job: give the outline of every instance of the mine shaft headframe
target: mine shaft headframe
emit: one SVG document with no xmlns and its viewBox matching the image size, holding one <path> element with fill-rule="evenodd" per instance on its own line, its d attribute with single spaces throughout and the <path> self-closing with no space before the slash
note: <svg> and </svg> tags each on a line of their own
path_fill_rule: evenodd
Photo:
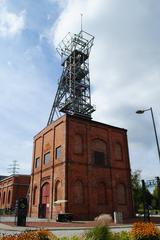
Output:
<svg viewBox="0 0 160 240">
<path fill-rule="evenodd" d="M 55 118 L 55 113 L 59 117 L 61 116 L 61 112 L 71 115 L 75 115 L 77 116 L 91 119 L 91 113 L 95 111 L 94 107 L 91 104 L 90 88 L 89 65 L 89 56 L 91 49 L 93 45 L 94 37 L 85 31 L 81 30 L 79 34 L 71 35 L 69 32 L 66 36 L 58 46 L 57 50 L 61 57 L 61 64 L 63 68 L 62 74 L 58 83 L 58 87 L 52 108 L 47 125 L 51 124 Z"/>
<path fill-rule="evenodd" d="M 57 51 L 61 57 L 62 61 L 62 66 L 64 62 L 74 50 L 79 50 L 79 51 L 84 53 L 88 55 L 88 57 L 90 52 L 92 45 L 93 47 L 94 36 L 82 30 L 78 33 L 80 34 L 75 34 L 73 35 L 69 32 L 64 38 L 58 46 L 57 49 Z"/>
</svg>

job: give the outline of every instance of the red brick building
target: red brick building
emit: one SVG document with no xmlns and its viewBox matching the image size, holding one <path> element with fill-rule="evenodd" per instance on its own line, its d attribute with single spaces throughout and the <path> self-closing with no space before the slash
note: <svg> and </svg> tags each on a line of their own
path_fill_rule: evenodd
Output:
<svg viewBox="0 0 160 240">
<path fill-rule="evenodd" d="M 65 115 L 45 128 L 34 137 L 33 161 L 30 190 L 29 216 L 38 217 L 55 218 L 58 213 L 63 212 L 68 212 L 73 214 L 76 219 L 92 219 L 96 216 L 102 213 L 106 213 L 113 214 L 114 210 L 122 212 L 124 217 L 131 217 L 133 214 L 133 206 L 131 185 L 130 172 L 130 168 L 127 137 L 127 130 L 94 121 L 68 115 Z M 64 202 L 60 204 L 56 203 Z"/>
<path fill-rule="evenodd" d="M 14 209 L 15 207 L 16 200 L 20 198 L 26 197 L 29 189 L 30 180 L 30 176 L 28 175 L 23 175 L 15 174 L 17 175 L 12 175 L 4 178 L 1 180 L 0 181 L 0 209 Z"/>
</svg>

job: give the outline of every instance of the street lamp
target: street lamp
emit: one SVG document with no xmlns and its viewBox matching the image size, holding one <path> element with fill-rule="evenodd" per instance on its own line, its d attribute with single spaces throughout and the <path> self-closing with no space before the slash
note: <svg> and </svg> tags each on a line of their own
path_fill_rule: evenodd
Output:
<svg viewBox="0 0 160 240">
<path fill-rule="evenodd" d="M 157 148 L 158 152 L 159 160 L 160 163 L 160 149 L 158 139 L 156 127 L 153 113 L 152 107 L 148 108 L 150 109 L 138 110 L 135 112 L 138 114 L 142 114 L 147 111 L 150 111 L 151 113 L 153 125 L 155 135 Z"/>
</svg>

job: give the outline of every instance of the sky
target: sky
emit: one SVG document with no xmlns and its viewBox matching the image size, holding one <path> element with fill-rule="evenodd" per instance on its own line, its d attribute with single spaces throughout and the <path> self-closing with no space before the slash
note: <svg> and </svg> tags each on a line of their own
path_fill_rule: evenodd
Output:
<svg viewBox="0 0 160 240">
<path fill-rule="evenodd" d="M 90 76 L 92 95 L 92 104 L 96 105 L 96 111 L 93 115 L 93 120 L 123 128 L 128 129 L 128 140 L 131 166 L 132 170 L 140 169 L 143 178 L 150 179 L 160 175 L 160 165 L 151 116 L 152 112 L 148 111 L 141 115 L 134 113 L 139 109 L 147 109 L 152 107 L 156 123 L 158 138 L 160 134 L 160 83 L 160 33 L 159 29 L 160 1 L 156 0 L 52 0 L 34 1 L 30 0 L 0 0 L 0 154 L 0 175 L 8 175 L 8 167 L 15 159 L 19 164 L 19 173 L 27 174 L 31 173 L 33 138 L 40 130 L 46 126 L 49 115 L 57 88 L 57 83 L 62 71 L 59 57 L 55 48 L 68 32 L 79 33 L 81 22 L 81 13 L 83 13 L 83 29 L 93 35 L 95 38 L 90 57 Z"/>
</svg>

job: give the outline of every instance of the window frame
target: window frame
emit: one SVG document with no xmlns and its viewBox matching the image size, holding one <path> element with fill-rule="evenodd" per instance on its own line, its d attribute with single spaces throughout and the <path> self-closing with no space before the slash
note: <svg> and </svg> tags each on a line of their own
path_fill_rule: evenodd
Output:
<svg viewBox="0 0 160 240">
<path fill-rule="evenodd" d="M 45 165 L 46 165 L 50 162 L 51 158 L 51 152 L 49 151 L 45 153 L 44 154 L 43 160 L 44 164 Z M 48 158 L 46 163 L 46 156 L 49 155 L 49 161 Z"/>
<path fill-rule="evenodd" d="M 39 168 L 40 166 L 40 157 L 36 157 L 35 159 L 35 163 L 34 168 Z"/>
<path fill-rule="evenodd" d="M 56 147 L 55 152 L 55 158 L 57 159 L 61 159 L 62 155 L 62 145 L 58 145 L 60 146 Z"/>
<path fill-rule="evenodd" d="M 106 166 L 105 157 L 105 153 L 104 152 L 95 150 L 94 152 L 93 150 L 93 162 L 96 167 L 105 167 Z M 101 160 L 100 158 L 101 158 L 102 158 Z M 99 158 L 100 160 L 99 162 Z M 103 160 L 103 164 L 102 162 Z"/>
</svg>

